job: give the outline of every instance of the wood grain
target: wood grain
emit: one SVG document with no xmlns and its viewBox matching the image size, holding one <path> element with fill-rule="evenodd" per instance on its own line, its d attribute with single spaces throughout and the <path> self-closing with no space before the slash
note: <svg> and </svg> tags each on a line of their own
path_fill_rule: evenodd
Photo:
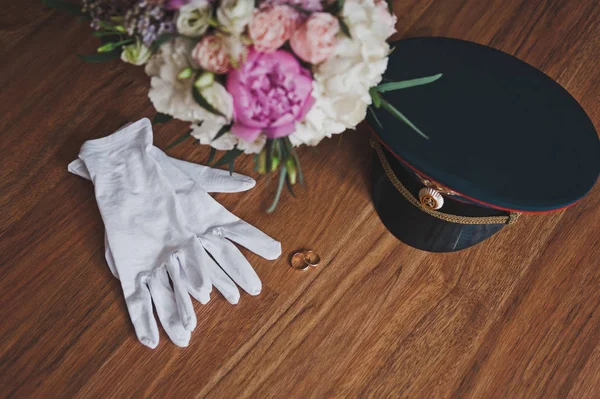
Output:
<svg viewBox="0 0 600 399">
<path fill-rule="evenodd" d="M 228 209 L 282 241 L 283 258 L 271 263 L 245 251 L 265 285 L 258 298 L 243 294 L 239 305 L 231 306 L 216 293 L 208 305 L 195 304 L 199 322 L 188 349 L 176 348 L 161 330 L 161 345 L 152 351 L 137 343 L 118 284 L 104 263 L 103 229 L 90 184 L 67 173 L 66 164 L 76 156 L 81 142 L 108 134 L 127 121 L 153 115 L 143 71 L 117 62 L 107 65 L 83 65 L 73 54 L 92 52 L 97 45 L 85 24 L 40 6 L 35 0 L 4 4 L 0 18 L 0 132 L 0 397 L 36 398 L 95 397 L 417 397 L 600 398 L 600 191 L 597 186 L 587 198 L 563 213 L 526 217 L 479 246 L 454 254 L 427 254 L 403 245 L 385 230 L 374 211 L 369 194 L 370 149 L 364 127 L 323 143 L 316 152 L 305 148 L 300 151 L 309 186 L 295 199 L 285 195 L 274 216 L 263 213 L 275 185 L 258 176 L 258 186 L 248 193 L 215 195 Z M 407 0 L 394 3 L 399 18 L 397 38 L 424 35 L 457 37 L 490 45 L 525 60 L 561 83 L 584 107 L 598 128 L 600 124 L 600 8 L 595 0 Z M 313 248 L 321 254 L 322 266 L 304 273 L 291 270 L 286 258 L 299 248 Z M 208 149 L 189 141 L 169 151 L 170 155 L 202 163 L 208 156 Z M 155 143 L 163 148 L 186 129 L 185 124 L 174 122 L 155 127 Z M 253 175 L 249 156 L 238 162 L 238 171 Z"/>
</svg>

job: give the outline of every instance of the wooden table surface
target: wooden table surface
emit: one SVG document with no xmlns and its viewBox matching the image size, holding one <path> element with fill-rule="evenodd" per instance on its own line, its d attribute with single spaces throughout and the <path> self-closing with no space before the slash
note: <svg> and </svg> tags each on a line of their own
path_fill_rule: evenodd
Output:
<svg viewBox="0 0 600 399">
<path fill-rule="evenodd" d="M 4 3 L 0 21 L 0 132 L 0 398 L 109 397 L 357 397 L 540 397 L 600 398 L 600 190 L 597 186 L 583 201 L 562 213 L 528 216 L 477 247 L 453 254 L 427 254 L 404 245 L 387 232 L 375 213 L 369 194 L 370 149 L 364 127 L 323 143 L 317 150 L 300 150 L 309 185 L 295 200 L 286 194 L 274 216 L 263 212 L 274 187 L 259 176 L 257 188 L 245 194 L 220 194 L 215 197 L 229 209 L 282 242 L 284 255 L 273 263 L 248 254 L 265 287 L 258 298 L 243 294 L 239 305 L 231 306 L 216 292 L 207 306 L 194 303 L 199 322 L 188 349 L 177 348 L 162 331 L 159 347 L 152 351 L 137 342 L 119 285 L 104 262 L 103 228 L 90 183 L 67 173 L 66 167 L 85 140 L 106 135 L 126 122 L 155 114 L 147 97 L 148 81 L 142 70 L 118 62 L 92 65 L 81 63 L 74 54 L 93 52 L 98 45 L 84 22 L 41 7 L 37 0 Z M 473 40 L 515 55 L 556 79 L 582 104 L 598 128 L 600 124 L 600 7 L 596 0 L 407 0 L 395 2 L 400 37 L 439 35 Z M 322 255 L 322 266 L 304 273 L 288 267 L 288 255 L 301 248 L 313 248 Z M 188 141 L 169 151 L 170 155 L 198 162 L 206 161 L 208 149 Z M 185 124 L 175 122 L 155 127 L 155 143 L 163 148 L 186 129 Z M 250 156 L 238 162 L 238 171 L 252 174 Z"/>
</svg>

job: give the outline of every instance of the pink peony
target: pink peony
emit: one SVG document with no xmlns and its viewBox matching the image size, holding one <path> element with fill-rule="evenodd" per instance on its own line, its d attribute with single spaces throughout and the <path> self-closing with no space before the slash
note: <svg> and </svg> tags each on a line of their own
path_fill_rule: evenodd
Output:
<svg viewBox="0 0 600 399">
<path fill-rule="evenodd" d="M 230 56 L 225 43 L 222 38 L 216 35 L 208 35 L 203 38 L 195 47 L 192 52 L 192 57 L 204 70 L 219 74 L 227 73 L 231 68 Z"/>
<path fill-rule="evenodd" d="M 291 36 L 296 27 L 296 17 L 297 11 L 290 7 L 285 5 L 278 5 L 267 8 L 255 12 L 251 21 L 248 27 L 250 37 L 252 38 L 256 50 L 262 52 L 267 52 L 274 51 L 281 47 Z"/>
<path fill-rule="evenodd" d="M 314 103 L 312 96 L 312 80 L 309 70 L 301 66 L 296 58 L 287 51 L 279 50 L 269 53 L 261 53 L 252 48 L 245 63 L 239 68 L 229 73 L 227 80 L 227 90 L 232 95 L 234 102 L 234 123 L 230 132 L 246 141 L 254 141 L 263 131 L 269 139 L 286 136 L 295 131 L 295 123 L 303 119 Z"/>
<path fill-rule="evenodd" d="M 313 64 L 317 64 L 324 61 L 333 53 L 336 41 L 335 37 L 339 30 L 339 22 L 335 17 L 328 13 L 317 12 L 312 14 L 306 21 L 306 22 L 295 31 L 290 40 L 291 46 L 296 55 L 306 62 Z"/>
</svg>

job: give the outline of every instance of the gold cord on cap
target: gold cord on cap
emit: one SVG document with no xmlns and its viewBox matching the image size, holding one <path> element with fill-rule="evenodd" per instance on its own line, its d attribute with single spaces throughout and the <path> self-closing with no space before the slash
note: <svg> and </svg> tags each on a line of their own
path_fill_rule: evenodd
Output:
<svg viewBox="0 0 600 399">
<path fill-rule="evenodd" d="M 470 217 L 447 214 L 422 206 L 420 201 L 414 197 L 406 187 L 399 180 L 391 168 L 380 143 L 373 139 L 370 140 L 371 146 L 377 153 L 383 168 L 389 180 L 403 197 L 419 209 L 433 217 L 452 223 L 472 225 L 477 224 L 502 224 L 511 225 L 515 223 L 521 214 L 516 212 L 510 212 L 509 216 Z"/>
</svg>

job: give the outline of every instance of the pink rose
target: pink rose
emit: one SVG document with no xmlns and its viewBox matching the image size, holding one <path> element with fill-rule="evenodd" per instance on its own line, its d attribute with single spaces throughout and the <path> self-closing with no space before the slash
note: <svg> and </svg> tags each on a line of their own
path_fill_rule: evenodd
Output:
<svg viewBox="0 0 600 399">
<path fill-rule="evenodd" d="M 192 52 L 192 57 L 204 70 L 219 74 L 227 73 L 231 68 L 230 56 L 224 41 L 223 39 L 216 35 L 208 35 L 203 38 L 195 47 Z"/>
<path fill-rule="evenodd" d="M 241 67 L 230 72 L 227 78 L 227 90 L 232 95 L 234 103 L 234 123 L 230 132 L 246 141 L 254 141 L 263 131 L 269 139 L 286 136 L 295 131 L 295 123 L 303 119 L 314 103 L 312 92 L 312 78 L 308 69 L 302 67 L 297 59 L 287 51 L 279 50 L 269 53 L 263 53 L 251 48 L 246 61 Z"/>
<path fill-rule="evenodd" d="M 296 27 L 296 11 L 290 7 L 285 5 L 277 5 L 272 7 L 266 8 L 255 12 L 251 21 L 248 27 L 249 34 L 253 41 L 256 50 L 262 52 L 267 52 L 274 51 L 281 47 L 291 36 Z"/>
<path fill-rule="evenodd" d="M 333 53 L 336 41 L 335 37 L 339 30 L 339 22 L 335 17 L 328 13 L 317 12 L 312 14 L 302 26 L 294 32 L 290 40 L 291 46 L 296 55 L 306 62 L 313 64 L 317 64 L 324 61 Z"/>
</svg>

